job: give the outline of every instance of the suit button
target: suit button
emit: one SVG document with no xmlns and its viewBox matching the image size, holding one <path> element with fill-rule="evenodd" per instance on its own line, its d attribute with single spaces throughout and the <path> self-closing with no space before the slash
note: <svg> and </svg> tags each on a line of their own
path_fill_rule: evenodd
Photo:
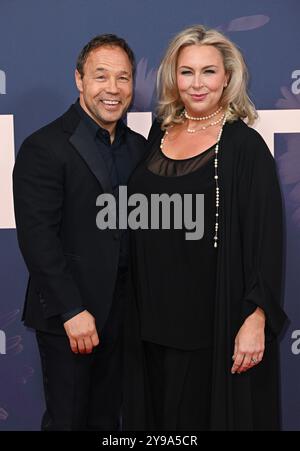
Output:
<svg viewBox="0 0 300 451">
<path fill-rule="evenodd" d="M 119 233 L 118 232 L 114 232 L 113 236 L 114 240 L 119 240 Z"/>
</svg>

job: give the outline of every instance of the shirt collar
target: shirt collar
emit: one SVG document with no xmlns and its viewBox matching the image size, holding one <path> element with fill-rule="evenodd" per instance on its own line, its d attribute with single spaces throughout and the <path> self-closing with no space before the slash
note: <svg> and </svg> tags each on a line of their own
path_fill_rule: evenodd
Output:
<svg viewBox="0 0 300 451">
<path fill-rule="evenodd" d="M 89 116 L 86 112 L 81 106 L 78 99 L 74 105 L 78 113 L 82 119 L 87 125 L 92 133 L 94 138 L 98 137 L 110 143 L 110 139 L 109 132 L 104 128 L 103 128 L 96 123 L 93 118 Z M 123 136 L 127 128 L 123 121 L 120 119 L 117 123 L 114 143 L 120 140 Z"/>
</svg>

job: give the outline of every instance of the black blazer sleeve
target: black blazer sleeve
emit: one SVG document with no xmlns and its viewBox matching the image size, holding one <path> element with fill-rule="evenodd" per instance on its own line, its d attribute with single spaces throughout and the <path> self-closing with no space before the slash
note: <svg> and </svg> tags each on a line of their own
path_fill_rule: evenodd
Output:
<svg viewBox="0 0 300 451">
<path fill-rule="evenodd" d="M 244 318 L 258 306 L 262 308 L 266 315 L 267 338 L 278 335 L 282 328 L 286 318 L 285 312 L 281 309 L 283 270 L 283 223 L 282 200 L 276 169 L 275 161 L 261 136 L 254 129 L 248 129 L 247 137 L 244 143 L 242 155 L 239 166 L 238 189 L 240 218 L 242 234 L 244 271 L 246 284 L 243 305 Z"/>
<path fill-rule="evenodd" d="M 17 156 L 13 174 L 14 205 L 18 239 L 21 251 L 30 274 L 31 279 L 43 303 L 43 310 L 45 318 L 61 314 L 83 305 L 83 301 L 76 285 L 69 270 L 59 237 L 63 205 L 64 181 L 63 165 L 52 153 L 48 148 L 40 143 L 41 139 L 31 137 L 24 142 Z"/>
</svg>

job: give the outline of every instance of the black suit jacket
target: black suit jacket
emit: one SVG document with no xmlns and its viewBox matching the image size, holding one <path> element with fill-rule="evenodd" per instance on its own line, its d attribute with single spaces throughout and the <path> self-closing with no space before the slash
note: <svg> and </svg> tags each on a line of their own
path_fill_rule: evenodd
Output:
<svg viewBox="0 0 300 451">
<path fill-rule="evenodd" d="M 96 205 L 96 197 L 102 193 L 112 193 L 111 183 L 101 154 L 86 125 L 79 116 L 73 105 L 63 116 L 36 132 L 24 141 L 17 156 L 13 174 L 15 215 L 19 245 L 30 274 L 23 316 L 25 324 L 38 330 L 60 333 L 65 333 L 60 315 L 83 305 L 95 318 L 98 331 L 102 328 L 108 315 L 116 279 L 120 245 L 120 239 L 118 230 L 99 230 L 96 226 L 96 216 L 99 209 Z M 125 133 L 133 170 L 145 153 L 145 138 L 129 129 Z"/>
</svg>

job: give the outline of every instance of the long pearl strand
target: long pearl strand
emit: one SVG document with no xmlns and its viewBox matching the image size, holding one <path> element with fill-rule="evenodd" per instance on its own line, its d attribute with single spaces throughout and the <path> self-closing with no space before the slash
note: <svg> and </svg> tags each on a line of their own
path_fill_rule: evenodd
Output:
<svg viewBox="0 0 300 451">
<path fill-rule="evenodd" d="M 214 247 L 217 248 L 218 239 L 219 221 L 219 214 L 220 194 L 220 190 L 218 180 L 219 180 L 218 169 L 218 163 L 219 143 L 222 135 L 224 124 L 225 126 L 226 120 L 226 112 L 218 135 L 217 142 L 215 148 L 215 157 L 214 161 L 215 175 L 214 175 L 216 190 L 216 199 L 215 228 L 214 243 Z"/>
</svg>

